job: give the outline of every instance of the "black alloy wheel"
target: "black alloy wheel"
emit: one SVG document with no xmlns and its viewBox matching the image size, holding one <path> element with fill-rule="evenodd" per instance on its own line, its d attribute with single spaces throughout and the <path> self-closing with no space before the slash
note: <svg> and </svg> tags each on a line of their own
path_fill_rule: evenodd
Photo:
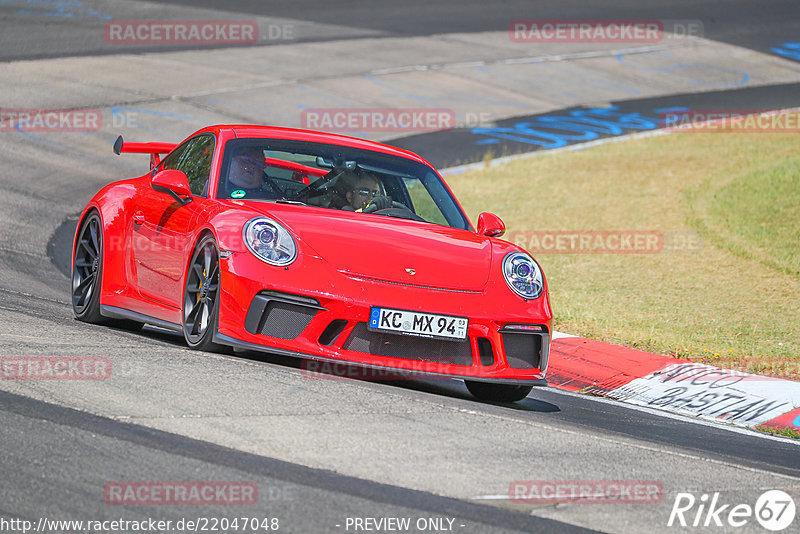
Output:
<svg viewBox="0 0 800 534">
<path fill-rule="evenodd" d="M 73 260 L 72 281 L 72 299 L 73 311 L 76 319 L 86 322 L 97 324 L 103 322 L 103 318 L 100 313 L 100 295 L 102 279 L 103 261 L 103 240 L 101 219 L 97 212 L 93 212 L 84 219 L 79 232 Z"/>
<path fill-rule="evenodd" d="M 219 261 L 219 252 L 214 238 L 210 235 L 205 235 L 199 242 L 196 247 L 189 266 L 184 293 L 183 306 L 183 330 L 185 338 L 189 347 L 196 350 L 213 351 L 218 351 L 221 347 L 213 342 L 213 336 L 217 328 L 218 300 L 218 293 L 220 280 Z"/>
</svg>

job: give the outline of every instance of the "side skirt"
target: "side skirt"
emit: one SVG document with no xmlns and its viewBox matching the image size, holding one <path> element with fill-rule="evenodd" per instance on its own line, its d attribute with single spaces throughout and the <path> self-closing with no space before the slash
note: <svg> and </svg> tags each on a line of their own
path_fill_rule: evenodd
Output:
<svg viewBox="0 0 800 534">
<path fill-rule="evenodd" d="M 100 312 L 102 316 L 117 319 L 126 319 L 148 324 L 179 333 L 183 332 L 182 326 L 180 325 L 152 317 L 125 309 L 112 306 L 101 305 Z"/>
</svg>

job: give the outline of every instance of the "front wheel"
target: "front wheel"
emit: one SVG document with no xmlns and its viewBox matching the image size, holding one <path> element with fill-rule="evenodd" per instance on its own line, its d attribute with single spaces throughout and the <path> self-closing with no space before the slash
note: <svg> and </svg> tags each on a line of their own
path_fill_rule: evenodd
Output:
<svg viewBox="0 0 800 534">
<path fill-rule="evenodd" d="M 482 401 L 499 402 L 515 402 L 524 399 L 532 391 L 533 386 L 499 384 L 480 382 L 465 380 L 465 384 L 470 393 Z"/>
<path fill-rule="evenodd" d="M 72 280 L 72 303 L 74 315 L 78 320 L 90 323 L 99 324 L 105 321 L 100 313 L 100 296 L 103 266 L 103 235 L 101 219 L 97 212 L 92 212 L 84 219 L 79 230 L 73 259 Z"/>
<path fill-rule="evenodd" d="M 189 265 L 184 293 L 183 306 L 183 331 L 187 344 L 191 349 L 215 352 L 221 350 L 221 346 L 213 342 L 213 336 L 217 329 L 218 319 L 218 293 L 220 281 L 219 262 L 219 252 L 214 238 L 207 234 L 198 242 Z"/>
</svg>

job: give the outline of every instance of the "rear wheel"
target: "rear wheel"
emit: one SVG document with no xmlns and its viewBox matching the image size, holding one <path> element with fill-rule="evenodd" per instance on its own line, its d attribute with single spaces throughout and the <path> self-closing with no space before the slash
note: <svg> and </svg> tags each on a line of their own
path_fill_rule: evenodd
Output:
<svg viewBox="0 0 800 534">
<path fill-rule="evenodd" d="M 465 380 L 465 384 L 470 393 L 479 399 L 484 401 L 499 402 L 515 402 L 524 399 L 531 391 L 533 386 L 488 383 Z"/>
<path fill-rule="evenodd" d="M 197 244 L 189 266 L 184 293 L 183 306 L 183 332 L 188 345 L 191 349 L 216 352 L 223 348 L 219 345 L 213 342 L 213 336 L 217 329 L 218 319 L 218 294 L 220 278 L 219 267 L 219 252 L 214 238 L 210 235 L 206 235 Z"/>
<path fill-rule="evenodd" d="M 100 315 L 100 298 L 103 264 L 103 239 L 101 219 L 97 212 L 93 212 L 84 219 L 79 231 L 74 253 L 72 275 L 72 302 L 74 315 L 79 320 L 90 323 L 98 324 L 104 322 L 104 318 Z"/>
</svg>

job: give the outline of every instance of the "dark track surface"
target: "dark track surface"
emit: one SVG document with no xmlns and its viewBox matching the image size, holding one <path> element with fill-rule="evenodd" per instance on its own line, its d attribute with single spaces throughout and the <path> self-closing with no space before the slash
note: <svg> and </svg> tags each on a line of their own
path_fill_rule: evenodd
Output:
<svg viewBox="0 0 800 534">
<path fill-rule="evenodd" d="M 279 518 L 283 532 L 314 532 L 343 531 L 346 517 L 446 517 L 455 519 L 453 530 L 467 532 L 558 532 L 581 533 L 593 531 L 547 519 L 525 515 L 493 507 L 348 477 L 329 471 L 309 468 L 134 425 L 96 416 L 0 391 L 0 423 L 5 431 L 4 448 L 8 447 L 0 463 L 4 479 L 0 517 L 22 518 L 36 523 L 39 517 L 105 520 L 121 518 L 139 520 L 148 517 L 174 521 L 199 517 L 242 517 Z M 258 503 L 247 506 L 108 506 L 103 500 L 103 487 L 108 482 L 140 479 L 147 472 L 164 481 L 195 479 L 235 482 L 255 482 L 259 489 Z M 47 474 L 33 484 L 31 464 L 45 467 L 34 472 Z M 61 508 L 67 505 L 71 513 L 65 515 Z M 307 513 L 310 502 L 316 512 Z"/>
<path fill-rule="evenodd" d="M 800 84 L 792 84 L 752 87 L 730 90 L 682 94 L 651 98 L 617 101 L 610 103 L 618 114 L 628 114 L 632 117 L 640 117 L 657 124 L 663 124 L 664 117 L 658 110 L 680 107 L 696 110 L 766 110 L 800 107 Z M 487 135 L 474 135 L 470 129 L 456 129 L 451 131 L 432 132 L 391 140 L 389 144 L 420 154 L 438 168 L 442 168 L 483 161 L 487 151 L 491 151 L 493 157 L 498 157 L 544 150 L 540 144 L 534 144 L 538 138 L 521 133 L 516 135 L 522 139 L 530 138 L 531 142 L 514 141 L 504 137 L 513 134 Z M 541 117 L 565 116 L 574 111 L 587 108 L 568 108 L 543 114 L 514 117 L 497 121 L 496 127 L 513 129 L 517 123 L 529 123 Z M 628 134 L 654 130 L 623 128 L 624 133 Z M 599 133 L 597 139 L 615 136 L 610 134 Z M 492 144 L 477 144 L 477 140 L 491 140 Z M 578 136 L 575 132 L 561 132 L 563 134 Z M 581 141 L 572 141 L 566 145 L 576 144 Z M 539 137 L 538 141 L 547 141 Z"/>
<path fill-rule="evenodd" d="M 328 2 L 324 0 L 303 0 L 291 2 L 263 2 L 256 0 L 240 0 L 227 4 L 237 11 L 260 15 L 302 19 L 325 23 L 344 24 L 355 27 L 384 31 L 392 34 L 413 36 L 446 33 L 508 30 L 510 20 L 521 19 L 693 19 L 702 21 L 706 38 L 761 50 L 782 42 L 798 39 L 800 35 L 800 4 L 791 0 L 763 2 L 748 0 L 720 0 L 699 2 L 695 0 L 628 0 L 589 2 L 579 0 L 549 1 L 512 0 L 492 3 L 489 10 L 486 2 L 481 0 L 441 0 L 437 1 L 413 0 L 400 3 L 389 0 L 369 1 L 369 9 L 363 9 L 364 3 Z M 219 3 L 212 0 L 161 0 L 169 4 L 213 7 Z"/>
<path fill-rule="evenodd" d="M 0 391 L 0 418 L 7 452 L 0 464 L 5 483 L 1 493 L 0 517 L 23 518 L 35 522 L 40 518 L 142 519 L 148 517 L 176 521 L 181 518 L 254 516 L 279 518 L 286 532 L 330 532 L 347 517 L 448 517 L 465 526 L 455 530 L 465 532 L 590 532 L 579 527 L 493 507 L 354 478 L 325 470 L 309 468 L 50 404 Z M 676 446 L 686 454 L 701 456 L 723 462 L 800 477 L 800 459 L 795 444 L 768 440 L 680 420 L 660 418 L 613 403 L 599 404 L 590 399 L 539 389 L 519 405 L 480 405 L 486 414 L 569 427 L 606 436 L 633 438 L 652 443 L 654 448 Z M 261 496 L 258 503 L 250 507 L 132 506 L 106 506 L 101 488 L 110 481 L 151 480 L 211 480 L 256 482 Z M 476 407 L 462 386 L 452 383 L 402 383 L 399 393 L 412 397 L 439 396 L 466 409 Z M 376 390 L 395 386 L 373 383 Z M 308 514 L 308 503 L 314 503 L 314 514 Z"/>
<path fill-rule="evenodd" d="M 412 397 L 419 396 L 440 395 L 467 409 L 478 407 L 487 414 L 544 424 L 564 424 L 572 428 L 582 429 L 591 434 L 632 438 L 651 443 L 655 446 L 675 446 L 692 455 L 787 475 L 800 477 L 800 456 L 797 442 L 786 439 L 764 439 L 754 431 L 727 429 L 720 425 L 711 425 L 682 417 L 659 417 L 626 404 L 613 401 L 598 402 L 594 397 L 565 393 L 553 388 L 535 388 L 527 398 L 517 403 L 479 403 L 470 395 L 460 380 L 440 381 L 362 382 L 378 389 L 395 388 Z M 247 352 L 238 356 L 272 364 L 300 369 L 300 361 L 292 358 Z"/>
<path fill-rule="evenodd" d="M 399 3 L 391 0 L 378 0 L 371 2 L 331 2 L 324 0 L 275 1 L 237 0 L 226 1 L 222 10 L 216 0 L 162 0 L 154 3 L 163 5 L 166 11 L 152 10 L 147 18 L 179 18 L 174 8 L 205 8 L 219 12 L 220 18 L 230 18 L 231 14 L 292 19 L 373 31 L 385 36 L 417 36 L 461 32 L 506 31 L 511 21 L 518 19 L 623 19 L 700 20 L 706 38 L 767 52 L 771 47 L 800 40 L 800 4 L 792 0 L 759 1 L 755 0 L 709 0 L 701 2 L 693 0 L 626 0 L 587 3 L 579 0 L 555 2 L 512 0 L 492 4 L 490 9 L 483 0 L 443 0 L 439 1 L 413 0 Z M 31 58 L 120 53 L 120 48 L 110 47 L 101 39 L 105 13 L 97 13 L 77 3 L 61 3 L 70 15 L 61 15 L 45 2 L 29 4 L 23 1 L 12 1 L 6 4 L 0 3 L 0 22 L 7 31 L 15 27 L 21 29 L 14 42 L 0 50 L 0 61 Z M 302 36 L 299 41 L 353 38 L 346 32 L 333 36 Z M 135 53 L 152 49 L 125 47 L 123 51 Z M 80 29 L 70 25 L 77 20 L 81 21 Z M 171 50 L 197 48 L 173 46 Z M 281 40 L 265 44 L 282 44 Z"/>
</svg>

